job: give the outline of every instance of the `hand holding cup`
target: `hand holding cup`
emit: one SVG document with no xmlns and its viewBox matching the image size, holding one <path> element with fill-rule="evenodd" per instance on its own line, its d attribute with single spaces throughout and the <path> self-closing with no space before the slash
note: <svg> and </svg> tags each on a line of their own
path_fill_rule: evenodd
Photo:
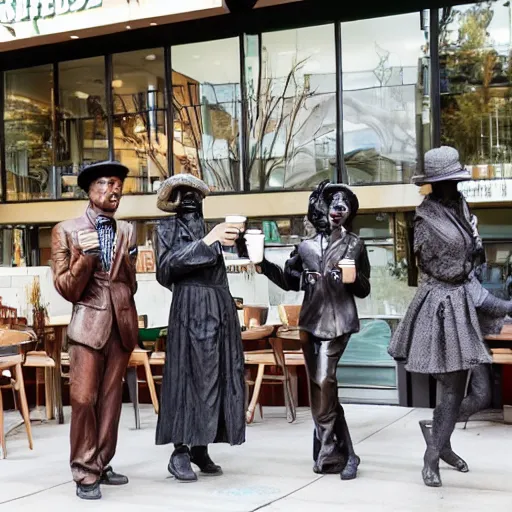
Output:
<svg viewBox="0 0 512 512">
<path fill-rule="evenodd" d="M 338 267 L 339 267 L 342 273 L 342 282 L 345 284 L 351 284 L 355 282 L 357 274 L 356 269 L 355 261 L 351 259 L 344 258 L 338 263 Z"/>
<path fill-rule="evenodd" d="M 79 249 L 83 252 L 88 252 L 98 250 L 100 246 L 98 234 L 96 230 L 85 230 L 77 232 L 77 242 Z"/>
<path fill-rule="evenodd" d="M 224 222 L 217 225 L 205 236 L 203 240 L 207 245 L 211 245 L 216 242 L 220 242 L 221 246 L 230 247 L 234 246 L 237 239 L 240 233 L 240 229 L 237 225 Z"/>
</svg>

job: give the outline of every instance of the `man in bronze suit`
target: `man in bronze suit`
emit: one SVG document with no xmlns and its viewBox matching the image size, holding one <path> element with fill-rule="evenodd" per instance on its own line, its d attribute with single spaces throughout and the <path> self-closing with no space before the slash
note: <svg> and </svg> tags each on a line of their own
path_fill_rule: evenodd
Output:
<svg viewBox="0 0 512 512">
<path fill-rule="evenodd" d="M 125 476 L 114 473 L 109 464 L 115 453 L 122 402 L 122 381 L 130 355 L 138 342 L 138 321 L 134 298 L 136 290 L 136 235 L 134 227 L 126 222 L 113 220 L 121 199 L 123 183 L 129 169 L 116 162 L 100 162 L 87 167 L 78 175 L 78 184 L 89 196 L 89 205 L 83 217 L 59 223 L 52 231 L 52 257 L 55 288 L 64 298 L 74 305 L 68 332 L 70 343 L 70 390 L 72 413 L 70 436 L 71 440 L 71 466 L 73 477 L 77 485 L 77 496 L 83 499 L 101 499 L 100 485 L 122 485 L 129 482 Z"/>
</svg>

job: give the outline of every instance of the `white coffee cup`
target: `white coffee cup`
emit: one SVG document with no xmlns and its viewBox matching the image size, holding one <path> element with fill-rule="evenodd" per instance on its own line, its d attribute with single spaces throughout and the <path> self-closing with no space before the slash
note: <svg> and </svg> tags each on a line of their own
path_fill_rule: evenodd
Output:
<svg viewBox="0 0 512 512">
<path fill-rule="evenodd" d="M 253 264 L 257 264 L 263 262 L 264 254 L 264 249 L 265 235 L 258 229 L 250 229 L 245 232 L 245 237 L 248 254 L 249 258 Z"/>
<path fill-rule="evenodd" d="M 245 223 L 246 223 L 247 219 L 245 216 L 239 215 L 227 215 L 225 218 L 225 222 L 229 224 L 241 225 L 242 228 Z"/>
<path fill-rule="evenodd" d="M 241 215 L 227 215 L 225 218 L 225 223 L 230 224 L 234 226 L 239 230 L 239 234 L 244 231 L 247 218 Z M 235 243 L 234 243 L 227 246 L 227 251 L 231 253 L 235 251 L 234 247 Z"/>
</svg>

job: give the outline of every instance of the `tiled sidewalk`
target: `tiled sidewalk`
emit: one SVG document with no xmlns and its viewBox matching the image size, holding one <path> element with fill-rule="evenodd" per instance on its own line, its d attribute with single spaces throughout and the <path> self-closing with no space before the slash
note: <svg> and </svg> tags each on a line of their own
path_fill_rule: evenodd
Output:
<svg viewBox="0 0 512 512">
<path fill-rule="evenodd" d="M 124 407 L 117 455 L 114 461 L 114 468 L 130 477 L 130 485 L 118 488 L 102 488 L 103 500 L 93 503 L 77 500 L 67 465 L 68 447 L 69 410 L 66 410 L 66 425 L 50 423 L 33 425 L 35 449 L 29 452 L 23 428 L 8 437 L 9 458 L 0 462 L 0 510 L 51 512 L 89 510 L 114 511 L 241 512 L 260 510 L 271 512 L 309 512 L 466 511 L 510 512 L 512 508 L 512 426 L 487 422 L 470 422 L 466 431 L 458 425 L 453 441 L 454 449 L 467 460 L 471 470 L 468 474 L 462 474 L 442 465 L 443 488 L 433 489 L 424 487 L 420 475 L 424 446 L 417 420 L 431 417 L 431 411 L 379 406 L 346 406 L 347 418 L 362 462 L 358 480 L 343 483 L 336 475 L 320 477 L 312 472 L 312 425 L 308 410 L 300 410 L 296 424 L 289 425 L 278 410 L 266 410 L 264 419 L 247 428 L 247 444 L 240 447 L 212 446 L 212 458 L 224 468 L 224 476 L 217 478 L 201 478 L 197 484 L 182 485 L 169 477 L 166 468 L 171 447 L 154 445 L 156 417 L 150 408 L 145 406 L 142 412 L 142 430 L 135 431 L 131 406 L 127 403 Z"/>
</svg>

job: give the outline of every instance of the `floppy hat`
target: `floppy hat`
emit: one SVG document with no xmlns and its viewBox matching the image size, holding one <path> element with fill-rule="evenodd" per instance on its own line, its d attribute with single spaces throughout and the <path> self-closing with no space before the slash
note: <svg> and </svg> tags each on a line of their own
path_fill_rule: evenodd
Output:
<svg viewBox="0 0 512 512">
<path fill-rule="evenodd" d="M 196 190 L 205 198 L 210 192 L 208 186 L 200 179 L 190 174 L 177 174 L 165 180 L 159 188 L 157 199 L 157 207 L 164 212 L 174 212 L 181 202 L 181 198 L 179 197 L 174 201 L 171 200 L 173 191 L 179 187 L 188 187 Z"/>
<path fill-rule="evenodd" d="M 424 174 L 413 176 L 412 182 L 419 186 L 426 184 L 447 181 L 466 181 L 471 180 L 471 174 L 460 162 L 459 157 L 459 153 L 455 148 L 447 146 L 433 149 L 426 152 L 424 159 Z"/>
<path fill-rule="evenodd" d="M 109 177 L 114 176 L 119 178 L 123 183 L 129 171 L 129 169 L 118 161 L 101 161 L 86 166 L 80 171 L 77 180 L 77 185 L 87 193 L 91 184 L 96 180 L 102 177 Z"/>
</svg>

